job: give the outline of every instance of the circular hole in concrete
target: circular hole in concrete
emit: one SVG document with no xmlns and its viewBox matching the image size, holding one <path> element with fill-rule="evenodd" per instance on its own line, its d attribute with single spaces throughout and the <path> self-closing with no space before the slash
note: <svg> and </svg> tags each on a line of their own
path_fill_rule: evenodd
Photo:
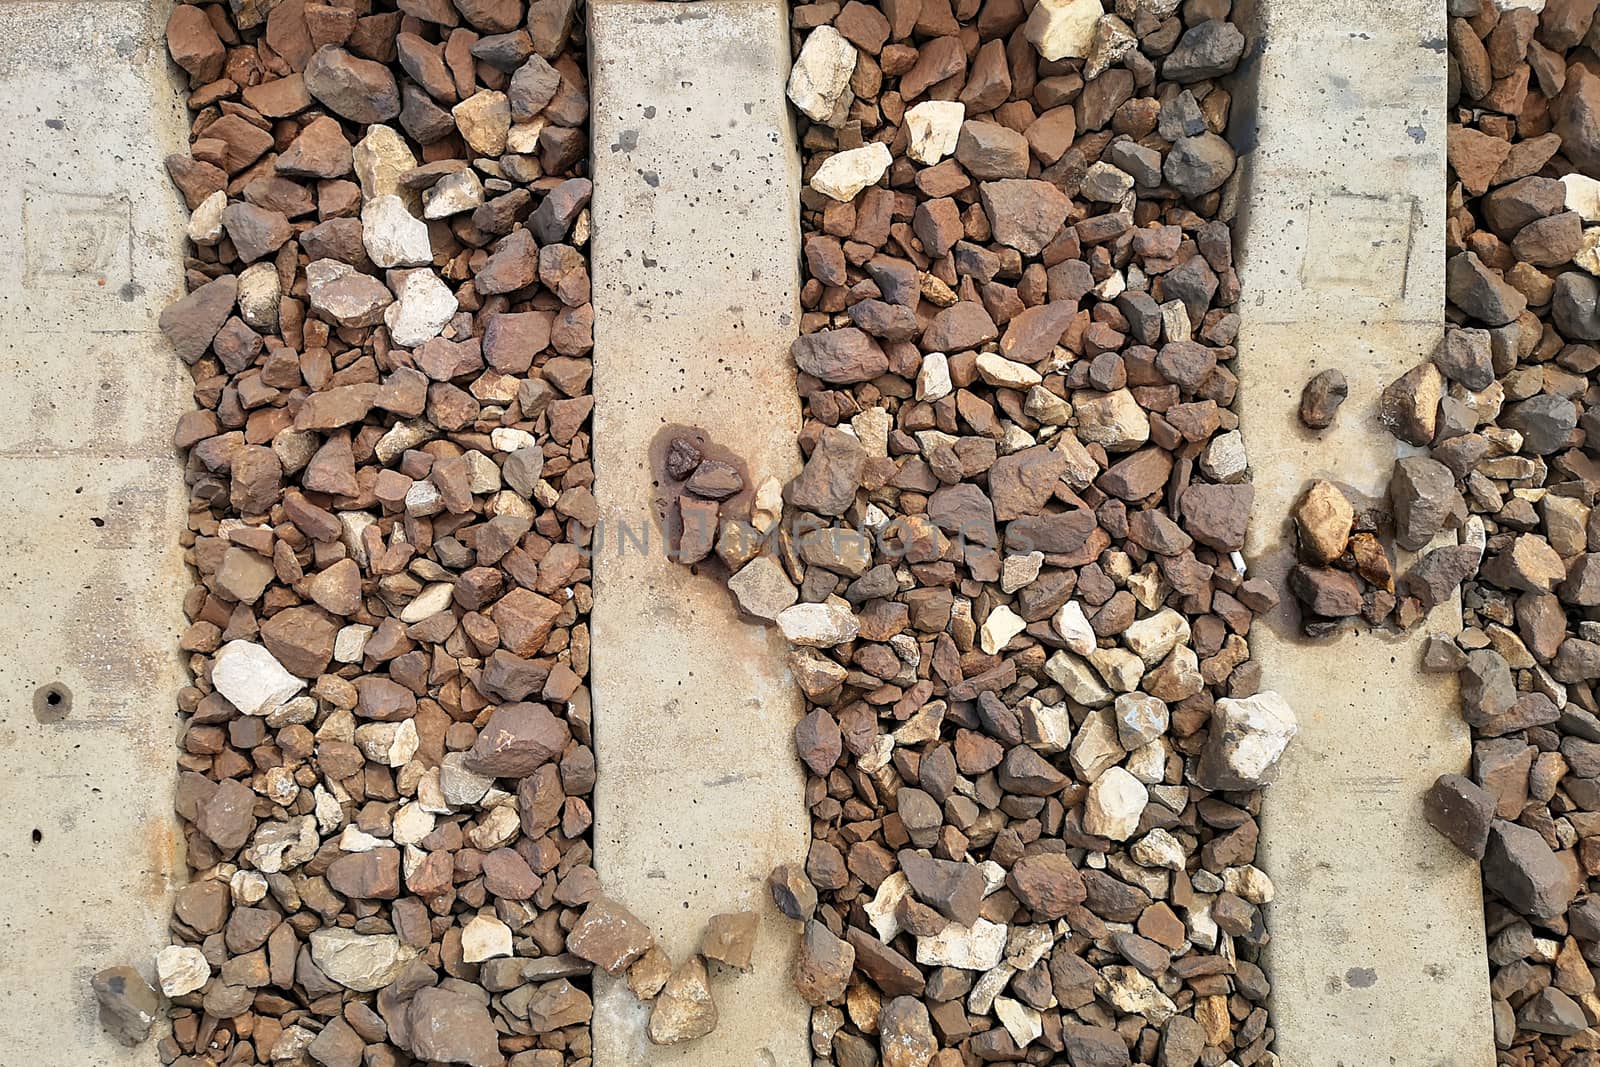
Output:
<svg viewBox="0 0 1600 1067">
<path fill-rule="evenodd" d="M 34 699 L 34 710 L 36 718 L 41 722 L 58 722 L 67 715 L 72 705 L 72 696 L 70 690 L 61 682 L 53 682 L 37 689 Z"/>
<path fill-rule="evenodd" d="M 31 837 L 32 842 L 36 845 L 42 842 L 43 835 L 40 829 L 36 828 L 32 830 Z"/>
</svg>

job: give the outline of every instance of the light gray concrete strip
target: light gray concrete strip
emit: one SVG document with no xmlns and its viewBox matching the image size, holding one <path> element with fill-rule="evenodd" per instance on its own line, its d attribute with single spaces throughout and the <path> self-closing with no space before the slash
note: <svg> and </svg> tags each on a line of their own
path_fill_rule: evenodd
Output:
<svg viewBox="0 0 1600 1067">
<path fill-rule="evenodd" d="M 1246 150 L 1237 219 L 1241 276 L 1240 415 L 1257 487 L 1255 524 L 1246 551 L 1253 570 L 1278 584 L 1293 561 L 1289 510 L 1311 478 L 1333 480 L 1361 504 L 1380 502 L 1401 445 L 1375 421 L 1377 395 L 1390 380 L 1429 356 L 1442 331 L 1446 110 L 1443 6 L 1431 0 L 1374 5 L 1356 0 L 1261 0 L 1255 17 L 1260 53 L 1238 79 L 1233 135 Z M 1299 639 L 1287 592 L 1284 606 L 1252 627 L 1250 642 L 1269 686 L 1283 693 L 1298 712 L 1302 728 L 1263 804 L 1261 857 L 1278 890 L 1268 915 L 1276 1050 L 1284 1067 L 1490 1067 L 1494 1061 L 1478 868 L 1423 822 L 1420 798 L 1439 773 L 1466 770 L 1471 738 L 1457 713 L 1455 680 L 1418 671 L 1425 632 L 1459 628 L 1459 608 L 1442 611 L 1404 637 L 1384 636 L 1363 626 L 1323 642 Z M 1346 374 L 1351 394 L 1332 429 L 1309 433 L 1295 417 L 1301 385 L 1313 374 L 1332 366 Z"/>
<path fill-rule="evenodd" d="M 646 1014 L 621 981 L 596 976 L 595 1063 L 599 1067 L 670 1064 L 805 1067 L 808 1014 L 787 976 L 796 928 L 773 909 L 763 881 L 773 865 L 803 859 L 809 838 L 802 772 L 793 754 L 792 727 L 804 709 L 785 667 L 785 646 L 776 632 L 740 621 L 719 581 L 668 561 L 652 511 L 651 441 L 665 424 L 697 425 L 745 458 L 754 479 L 795 474 L 800 413 L 788 349 L 799 324 L 799 169 L 783 91 L 789 64 L 786 6 L 778 0 L 715 0 L 683 5 L 603 1 L 590 3 L 595 343 L 594 464 L 604 535 L 597 548 L 591 676 L 599 776 L 595 796 L 596 862 L 603 888 L 649 923 L 676 963 L 695 951 L 706 920 L 718 912 L 757 907 L 763 923 L 753 973 L 713 972 L 712 987 L 721 1020 L 712 1035 L 672 1049 L 650 1046 L 645 1037 Z M 649 531 L 649 550 L 618 549 L 622 530 Z"/>
<path fill-rule="evenodd" d="M 0 294 L 0 594 L 0 748 L 8 754 L 0 785 L 0 882 L 7 886 L 0 966 L 0 1061 L 37 1067 L 154 1067 L 154 1041 L 129 1051 L 101 1033 L 88 980 L 98 968 L 127 962 L 153 980 L 153 955 L 167 941 L 169 883 L 183 871 L 181 840 L 172 811 L 176 692 L 186 681 L 176 646 L 187 579 L 177 538 L 186 518 L 186 492 L 170 440 L 177 415 L 191 407 L 188 376 L 155 325 L 160 310 L 181 292 L 181 244 L 187 215 L 161 164 L 162 156 L 186 144 L 183 98 L 170 82 L 162 35 L 168 3 L 23 3 L 0 5 L 0 229 L 0 254 L 8 266 Z"/>
</svg>

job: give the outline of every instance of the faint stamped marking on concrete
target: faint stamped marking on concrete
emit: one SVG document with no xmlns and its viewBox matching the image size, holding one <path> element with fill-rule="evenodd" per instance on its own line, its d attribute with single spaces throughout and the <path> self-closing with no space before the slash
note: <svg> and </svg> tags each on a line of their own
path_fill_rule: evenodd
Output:
<svg viewBox="0 0 1600 1067">
<path fill-rule="evenodd" d="M 126 193 L 94 194 L 60 191 L 30 185 L 23 193 L 23 231 L 25 251 L 24 284 L 30 288 L 67 286 L 116 289 L 132 281 L 132 212 L 130 199 Z"/>
<path fill-rule="evenodd" d="M 1318 290 L 1333 290 L 1370 298 L 1402 300 L 1406 296 L 1407 272 L 1414 231 L 1417 205 L 1414 197 L 1335 193 L 1312 198 L 1307 206 L 1307 230 L 1300 277 L 1303 288 Z"/>
</svg>

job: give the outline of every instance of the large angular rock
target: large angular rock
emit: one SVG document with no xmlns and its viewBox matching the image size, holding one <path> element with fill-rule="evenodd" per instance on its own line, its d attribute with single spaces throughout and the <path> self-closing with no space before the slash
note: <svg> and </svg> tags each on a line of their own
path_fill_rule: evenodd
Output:
<svg viewBox="0 0 1600 1067">
<path fill-rule="evenodd" d="M 650 1042 L 659 1045 L 676 1045 L 705 1036 L 715 1028 L 718 1016 L 716 1006 L 709 988 L 709 981 L 704 960 L 699 955 L 692 955 L 674 971 L 653 1002 L 647 1032 Z"/>
<path fill-rule="evenodd" d="M 653 933 L 645 924 L 620 904 L 605 897 L 596 897 L 589 904 L 567 937 L 567 950 L 574 955 L 591 962 L 613 976 L 620 975 L 655 944 Z"/>
<path fill-rule="evenodd" d="M 844 121 L 852 95 L 848 86 L 858 60 L 857 49 L 831 25 L 820 25 L 809 34 L 791 70 L 787 85 L 787 95 L 794 106 L 814 121 L 829 125 L 840 125 Z"/>
<path fill-rule="evenodd" d="M 378 934 L 366 935 L 342 928 L 323 928 L 310 934 L 310 949 L 312 960 L 328 978 L 346 988 L 360 992 L 373 992 L 390 984 L 416 955 L 416 951 L 405 945 L 394 934 Z"/>
<path fill-rule="evenodd" d="M 1490 326 L 1501 326 L 1514 320 L 1526 307 L 1526 298 L 1483 263 L 1474 252 L 1464 251 L 1450 258 L 1446 270 L 1447 298 L 1469 316 Z"/>
<path fill-rule="evenodd" d="M 1046 61 L 1054 61 L 1069 58 L 1087 57 L 1094 40 L 1095 29 L 1104 12 L 1101 0 L 1042 0 L 1033 9 L 1024 27 L 1024 35 Z"/>
<path fill-rule="evenodd" d="M 245 715 L 266 715 L 299 692 L 306 683 L 286 670 L 267 648 L 249 641 L 235 640 L 225 645 L 213 656 L 212 686 Z"/>
<path fill-rule="evenodd" d="M 807 1003 L 816 1006 L 837 1002 L 843 998 L 856 956 L 854 948 L 848 943 L 836 937 L 820 921 L 808 920 L 805 925 L 794 960 L 792 976 L 796 989 Z"/>
<path fill-rule="evenodd" d="M 541 766 L 561 756 L 571 738 L 570 730 L 565 722 L 553 715 L 545 705 L 530 703 L 513 703 L 500 706 L 493 712 L 464 761 L 467 769 L 480 774 L 518 778 L 531 774 Z"/>
<path fill-rule="evenodd" d="M 206 352 L 219 331 L 232 313 L 238 293 L 238 278 L 231 274 L 222 276 L 199 287 L 162 311 L 157 324 L 184 363 L 194 364 Z"/>
<path fill-rule="evenodd" d="M 1424 815 L 1428 822 L 1464 853 L 1478 861 L 1483 858 L 1496 805 L 1495 798 L 1488 791 L 1464 776 L 1452 774 L 1440 776 L 1424 798 Z"/>
<path fill-rule="evenodd" d="M 1208 790 L 1252 789 L 1268 783 L 1275 777 L 1277 761 L 1298 731 L 1296 715 L 1281 695 L 1272 691 L 1263 691 L 1245 699 L 1223 698 L 1217 701 L 1212 714 L 1210 733 L 1197 769 L 1197 780 Z"/>
<path fill-rule="evenodd" d="M 400 114 L 401 101 L 396 80 L 387 66 L 367 59 L 358 58 L 340 47 L 330 44 L 322 47 L 312 56 L 303 73 L 306 88 L 312 96 L 342 117 L 356 123 L 367 124 L 384 122 Z"/>
<path fill-rule="evenodd" d="M 437 987 L 430 987 L 416 991 L 406 1011 L 406 1020 L 411 1040 L 411 1049 L 421 1060 L 472 1067 L 500 1067 L 505 1058 L 499 1051 L 497 1031 L 486 1006 L 465 994 Z"/>
<path fill-rule="evenodd" d="M 1389 492 L 1395 523 L 1395 539 L 1401 547 L 1411 551 L 1419 550 L 1442 529 L 1458 498 L 1453 473 L 1442 464 L 1426 457 L 1413 456 L 1397 460 L 1390 481 Z"/>
<path fill-rule="evenodd" d="M 1579 888 L 1576 868 L 1555 854 L 1537 831 L 1499 818 L 1492 823 L 1482 864 L 1484 886 L 1499 894 L 1516 912 L 1534 919 L 1548 920 L 1563 915 Z"/>
</svg>

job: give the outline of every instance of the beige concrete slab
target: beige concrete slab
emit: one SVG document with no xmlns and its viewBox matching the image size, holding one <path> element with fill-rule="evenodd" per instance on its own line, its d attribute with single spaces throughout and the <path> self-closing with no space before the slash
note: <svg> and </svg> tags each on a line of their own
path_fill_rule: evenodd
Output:
<svg viewBox="0 0 1600 1067">
<path fill-rule="evenodd" d="M 1251 39 L 1262 41 L 1259 54 L 1238 77 L 1233 136 L 1246 150 L 1236 224 L 1241 262 L 1240 415 L 1257 489 L 1256 518 L 1246 552 L 1253 570 L 1280 585 L 1291 560 L 1288 510 L 1312 478 L 1327 478 L 1368 503 L 1380 501 L 1401 446 L 1375 421 L 1376 400 L 1385 384 L 1429 355 L 1442 332 L 1446 56 L 1443 6 L 1429 0 L 1374 5 L 1356 0 L 1260 0 Z M 1285 694 L 1303 727 L 1263 805 L 1261 861 L 1278 888 L 1268 915 L 1276 1050 L 1284 1067 L 1490 1067 L 1494 1061 L 1478 868 L 1424 824 L 1420 800 L 1439 773 L 1467 769 L 1470 734 L 1456 713 L 1455 680 L 1417 670 L 1426 629 L 1460 628 L 1458 606 L 1401 638 L 1359 629 L 1317 643 L 1301 639 L 1287 603 L 1254 626 L 1249 637 L 1268 686 Z M 1343 370 L 1351 391 L 1334 427 L 1317 435 L 1302 428 L 1295 415 L 1303 382 L 1329 366 Z"/>
<path fill-rule="evenodd" d="M 177 414 L 191 406 L 186 375 L 155 325 L 158 313 L 181 289 L 182 204 L 165 177 L 161 157 L 185 144 L 183 100 L 169 80 L 162 36 L 167 3 L 33 3 L 0 4 L 0 203 L 0 411 L 0 687 L 0 747 L 8 755 L 0 786 L 0 880 L 7 888 L 0 957 L 0 1062 L 37 1067 L 154 1067 L 154 1041 L 128 1051 L 101 1033 L 87 979 L 105 965 L 130 963 L 152 978 L 154 953 L 166 942 L 169 880 L 182 869 L 181 842 L 171 810 L 177 689 L 186 682 L 176 648 L 186 577 L 177 538 L 186 514 L 181 468 L 169 444 Z M 56 706 L 35 699 L 49 690 L 61 695 Z"/>
<path fill-rule="evenodd" d="M 792 728 L 804 708 L 785 668 L 785 645 L 774 631 L 739 621 L 721 584 L 667 560 L 652 514 L 651 439 L 667 423 L 698 425 L 746 459 L 753 477 L 790 478 L 797 469 L 800 417 L 788 347 L 798 330 L 799 167 L 783 92 L 789 64 L 786 6 L 774 0 L 707 0 L 689 5 L 602 1 L 589 6 L 594 193 L 591 255 L 595 310 L 595 469 L 604 532 L 596 559 L 591 676 L 599 779 L 595 799 L 596 863 L 604 888 L 649 922 L 675 962 L 694 951 L 706 919 L 719 912 L 758 907 L 763 925 L 753 973 L 711 976 L 721 1022 L 712 1035 L 669 1050 L 648 1045 L 644 1030 L 647 1014 L 621 983 L 596 976 L 595 1063 L 599 1067 L 672 1064 L 805 1067 L 808 1011 L 789 985 L 788 970 L 796 928 L 773 909 L 763 881 L 773 865 L 803 859 L 809 836 L 803 775 L 793 754 Z M 649 550 L 617 548 L 623 528 L 650 536 Z"/>
</svg>

